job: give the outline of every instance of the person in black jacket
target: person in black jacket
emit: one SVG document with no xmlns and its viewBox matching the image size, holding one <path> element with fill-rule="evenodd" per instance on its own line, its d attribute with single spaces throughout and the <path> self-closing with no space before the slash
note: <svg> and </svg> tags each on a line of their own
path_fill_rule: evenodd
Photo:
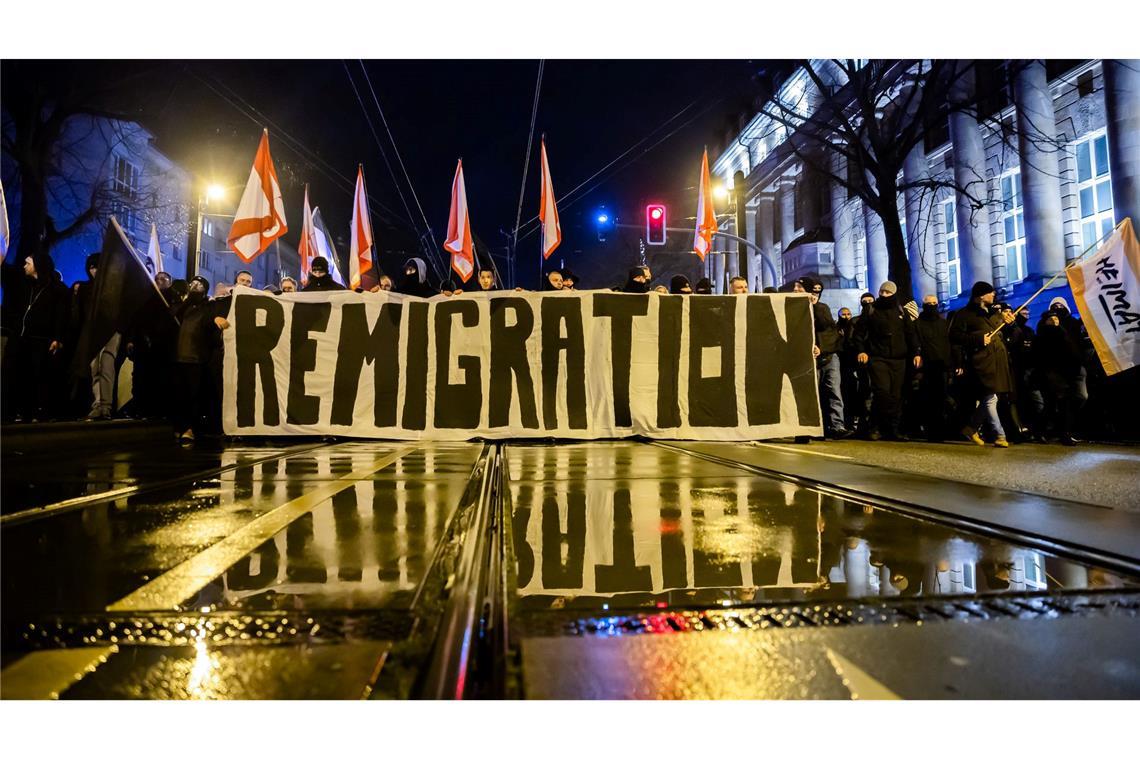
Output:
<svg viewBox="0 0 1140 760">
<path fill-rule="evenodd" d="M 1012 387 L 1012 378 L 1007 352 L 999 331 L 1002 326 L 1013 322 L 1014 318 L 1010 312 L 1003 313 L 992 308 L 996 291 L 989 282 L 979 281 L 972 286 L 970 303 L 956 314 L 950 328 L 950 343 L 961 350 L 961 361 L 972 393 L 970 397 L 977 405 L 963 434 L 977 445 L 986 445 L 981 435 L 983 427 L 989 427 L 994 437 L 994 445 L 1000 448 L 1008 448 L 1009 444 L 998 414 L 998 394 L 1009 393 Z"/>
<path fill-rule="evenodd" d="M 22 268 L 8 263 L 3 264 L 4 303 L 8 308 L 6 315 L 14 324 L 5 324 L 8 339 L 3 358 L 4 420 L 23 419 L 35 420 L 52 416 L 55 410 L 51 391 L 55 385 L 54 376 L 63 370 L 58 361 L 67 328 L 70 294 L 67 288 L 55 279 L 54 261 L 48 254 L 36 254 L 25 258 Z"/>
<path fill-rule="evenodd" d="M 402 281 L 394 291 L 398 293 L 425 298 L 433 297 L 437 294 L 426 281 L 426 263 L 417 256 L 406 260 L 404 264 Z"/>
<path fill-rule="evenodd" d="M 1049 310 L 1041 317 L 1032 349 L 1035 371 L 1034 379 L 1044 395 L 1046 415 L 1046 420 L 1052 421 L 1054 431 L 1059 435 L 1061 443 L 1067 446 L 1074 446 L 1078 442 L 1072 435 L 1076 415 L 1082 404 L 1078 391 L 1078 380 L 1082 366 L 1080 346 L 1070 331 L 1066 330 L 1057 311 Z"/>
<path fill-rule="evenodd" d="M 346 290 L 344 286 L 334 280 L 329 274 L 329 264 L 326 258 L 317 255 L 310 264 L 310 275 L 307 283 L 301 292 L 336 291 Z"/>
<path fill-rule="evenodd" d="M 872 417 L 869 434 L 870 440 L 878 440 L 885 436 L 895 440 L 907 440 L 900 430 L 902 389 L 908 361 L 917 369 L 921 368 L 920 348 L 913 322 L 898 303 L 896 284 L 886 280 L 880 287 L 879 297 L 859 318 L 854 335 L 858 363 L 868 366 L 872 393 Z"/>
<path fill-rule="evenodd" d="M 194 428 L 199 426 L 208 412 L 206 407 L 211 381 L 208 370 L 208 363 L 214 350 L 219 331 L 214 304 L 208 299 L 209 281 L 197 275 L 190 281 L 187 298 L 175 307 L 173 313 L 179 324 L 174 350 L 176 390 L 176 400 L 171 416 L 180 439 L 190 441 L 194 439 Z"/>
<path fill-rule="evenodd" d="M 926 438 L 933 443 L 945 440 L 947 423 L 948 379 L 951 368 L 951 352 L 949 340 L 948 322 L 940 315 L 936 296 L 929 294 L 924 296 L 922 310 L 915 324 L 922 356 L 922 368 L 919 375 L 917 401 L 919 405 L 918 414 Z"/>
<path fill-rule="evenodd" d="M 804 278 L 813 306 L 815 337 L 815 346 L 813 352 L 816 356 L 819 379 L 820 402 L 824 412 L 825 437 L 845 438 L 851 435 L 845 424 L 841 366 L 839 357 L 840 337 L 829 307 L 820 300 L 823 290 L 823 283 L 813 278 Z"/>
</svg>

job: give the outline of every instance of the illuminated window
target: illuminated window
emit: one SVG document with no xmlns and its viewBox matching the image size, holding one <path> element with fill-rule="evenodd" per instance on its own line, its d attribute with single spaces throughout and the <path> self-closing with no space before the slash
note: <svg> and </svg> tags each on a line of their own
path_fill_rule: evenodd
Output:
<svg viewBox="0 0 1140 760">
<path fill-rule="evenodd" d="M 1083 243 L 1087 249 L 1112 230 L 1115 224 L 1110 171 L 1106 134 L 1101 130 L 1085 137 L 1075 144 L 1080 217 Z"/>
<path fill-rule="evenodd" d="M 1019 167 L 1003 174 L 1001 178 L 1002 202 L 1002 215 L 1004 231 L 1008 282 L 1016 282 L 1023 280 L 1027 273 L 1025 230 L 1022 187 Z"/>
<path fill-rule="evenodd" d="M 116 156 L 114 160 L 113 190 L 127 198 L 134 199 L 138 196 L 140 174 L 137 167 L 121 156 Z"/>
<path fill-rule="evenodd" d="M 951 297 L 961 294 L 962 290 L 957 228 L 956 228 L 955 205 L 955 198 L 950 198 L 942 203 L 943 216 L 946 239 L 948 268 L 948 292 Z"/>
</svg>

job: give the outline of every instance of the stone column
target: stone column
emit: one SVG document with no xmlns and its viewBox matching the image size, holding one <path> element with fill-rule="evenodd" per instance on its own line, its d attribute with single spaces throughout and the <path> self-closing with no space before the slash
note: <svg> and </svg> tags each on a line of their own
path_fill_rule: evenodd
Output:
<svg viewBox="0 0 1140 760">
<path fill-rule="evenodd" d="M 867 290 L 877 295 L 879 286 L 888 278 L 889 263 L 887 246 L 882 225 L 878 215 L 865 201 L 862 205 L 862 210 L 865 233 L 865 246 L 867 265 Z"/>
<path fill-rule="evenodd" d="M 775 197 L 771 194 L 761 194 L 759 198 L 757 209 L 757 242 L 767 258 L 773 265 L 778 267 L 779 263 L 776 259 L 774 245 L 774 223 Z M 762 283 L 764 287 L 778 287 L 780 282 L 772 282 L 772 276 L 767 267 L 762 267 Z M 779 277 L 778 269 L 775 276 Z"/>
<path fill-rule="evenodd" d="M 755 249 L 749 248 L 747 252 L 747 258 L 748 266 L 745 275 L 749 285 L 750 292 L 760 292 L 762 285 L 761 271 L 763 267 L 760 256 Z M 745 207 L 745 230 L 744 237 L 753 244 L 759 245 L 757 234 L 757 210 L 755 206 Z"/>
<path fill-rule="evenodd" d="M 988 198 L 985 148 L 976 117 L 972 113 L 955 111 L 950 114 L 949 124 L 953 153 L 955 183 L 969 193 L 956 193 L 955 212 L 961 279 L 964 291 L 969 291 L 975 281 L 993 282 L 992 260 L 990 245 L 990 222 L 988 206 L 978 209 L 973 208 L 971 195 L 983 201 Z M 952 104 L 968 104 L 973 101 L 975 85 L 972 61 L 963 61 L 967 71 L 960 74 L 950 95 Z"/>
<path fill-rule="evenodd" d="M 852 217 L 848 204 L 847 189 L 837 182 L 832 181 L 830 185 L 831 203 L 831 223 L 834 241 L 834 260 L 837 274 L 840 279 L 840 287 L 844 287 L 846 283 L 853 283 L 856 278 L 856 262 L 855 239 Z M 836 176 L 844 176 L 846 162 L 843 156 L 837 153 L 833 156 L 833 170 Z"/>
<path fill-rule="evenodd" d="M 907 188 L 904 193 L 908 256 L 914 293 L 902 295 L 901 302 L 905 303 L 912 298 L 920 302 L 924 295 L 936 292 L 933 210 L 934 204 L 934 194 L 928 188 Z M 929 177 L 929 169 L 923 146 L 919 143 L 908 155 L 904 163 L 904 183 L 916 182 Z"/>
<path fill-rule="evenodd" d="M 1028 276 L 1034 278 L 1047 277 L 1061 271 L 1065 265 L 1059 168 L 1056 146 L 1049 143 L 1057 138 L 1052 95 L 1047 82 L 1044 60 L 1019 61 L 1020 70 L 1016 74 L 1014 96 L 1017 113 L 1018 142 L 1021 178 L 1024 200 Z"/>
<path fill-rule="evenodd" d="M 795 237 L 795 182 L 793 178 L 787 177 L 781 177 L 778 181 L 778 189 L 781 220 L 782 253 L 786 254 Z"/>
<path fill-rule="evenodd" d="M 1103 72 L 1107 134 L 1115 217 L 1118 222 L 1128 216 L 1132 219 L 1134 229 L 1140 229 L 1140 60 L 1103 60 Z"/>
</svg>

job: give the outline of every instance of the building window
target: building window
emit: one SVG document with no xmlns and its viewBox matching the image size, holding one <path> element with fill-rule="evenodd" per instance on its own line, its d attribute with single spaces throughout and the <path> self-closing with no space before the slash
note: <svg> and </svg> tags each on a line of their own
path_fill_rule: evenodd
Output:
<svg viewBox="0 0 1140 760">
<path fill-rule="evenodd" d="M 1005 173 L 1001 178 L 1002 203 L 1007 273 L 1008 282 L 1018 282 L 1024 279 L 1027 273 L 1025 229 L 1022 188 L 1019 168 Z"/>
<path fill-rule="evenodd" d="M 121 156 L 115 156 L 114 164 L 113 190 L 126 198 L 134 199 L 138 196 L 140 172 L 137 167 Z"/>
<path fill-rule="evenodd" d="M 962 291 L 960 263 L 955 211 L 955 199 L 951 198 L 942 203 L 944 226 L 946 238 L 948 269 L 948 290 L 950 297 L 958 296 Z"/>
<path fill-rule="evenodd" d="M 181 257 L 180 253 L 179 246 L 175 245 L 172 248 L 172 256 L 175 261 L 181 261 Z"/>
<path fill-rule="evenodd" d="M 1077 170 L 1079 205 L 1083 243 L 1086 248 L 1090 247 L 1112 230 L 1115 224 L 1106 133 L 1101 130 L 1087 136 L 1075 144 L 1075 153 Z"/>
</svg>

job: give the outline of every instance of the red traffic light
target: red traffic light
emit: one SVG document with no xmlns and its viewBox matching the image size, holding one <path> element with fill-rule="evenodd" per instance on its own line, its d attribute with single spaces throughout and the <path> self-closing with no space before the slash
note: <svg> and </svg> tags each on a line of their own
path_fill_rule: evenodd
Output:
<svg viewBox="0 0 1140 760">
<path fill-rule="evenodd" d="M 651 204 L 646 206 L 646 243 L 649 245 L 662 245 L 666 244 L 667 222 L 666 206 L 659 204 Z"/>
</svg>

